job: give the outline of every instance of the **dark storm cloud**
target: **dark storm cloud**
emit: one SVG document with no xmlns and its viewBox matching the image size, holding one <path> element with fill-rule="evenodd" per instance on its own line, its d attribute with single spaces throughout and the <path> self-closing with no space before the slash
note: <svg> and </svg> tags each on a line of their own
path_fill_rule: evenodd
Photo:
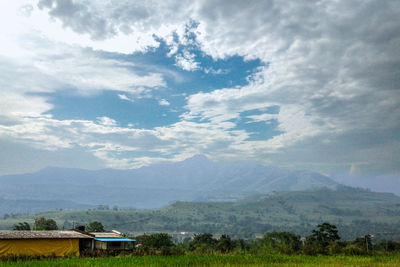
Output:
<svg viewBox="0 0 400 267">
<path fill-rule="evenodd" d="M 98 14 L 93 13 L 86 5 L 74 2 L 71 0 L 40 0 L 37 6 L 41 9 L 49 9 L 49 15 L 62 21 L 64 27 L 69 27 L 73 30 L 79 33 L 88 33 L 93 39 L 98 40 L 102 40 L 115 35 L 115 31 L 113 26 L 109 23 L 107 19 Z"/>
</svg>

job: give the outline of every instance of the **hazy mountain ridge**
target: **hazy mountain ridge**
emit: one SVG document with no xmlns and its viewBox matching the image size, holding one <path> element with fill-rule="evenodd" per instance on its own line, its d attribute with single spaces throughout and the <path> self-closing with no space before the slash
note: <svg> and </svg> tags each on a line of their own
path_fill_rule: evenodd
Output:
<svg viewBox="0 0 400 267">
<path fill-rule="evenodd" d="M 283 201 L 310 202 L 313 201 L 317 203 L 332 203 L 336 205 L 342 205 L 342 207 L 358 205 L 375 205 L 379 204 L 392 205 L 400 205 L 400 197 L 392 193 L 373 192 L 366 189 L 349 187 L 347 186 L 340 185 L 334 190 L 327 188 L 319 188 L 311 190 L 301 191 L 274 191 L 267 194 L 252 195 L 239 199 L 236 203 L 238 204 L 267 202 L 276 199 Z"/>
<path fill-rule="evenodd" d="M 337 182 L 349 186 L 360 186 L 364 188 L 368 188 L 376 192 L 390 192 L 400 196 L 400 176 L 398 175 L 383 174 L 379 175 L 354 174 L 344 173 L 336 173 L 331 177 Z"/>
<path fill-rule="evenodd" d="M 263 194 L 276 190 L 304 190 L 312 188 L 324 187 L 335 188 L 338 184 L 329 178 L 320 174 L 306 171 L 292 171 L 256 164 L 226 164 L 213 162 L 200 154 L 184 161 L 172 163 L 162 163 L 131 170 L 122 170 L 106 169 L 93 171 L 87 170 L 49 167 L 34 173 L 0 176 L 0 196 L 9 199 L 66 200 L 93 205 L 104 204 L 140 208 L 159 208 L 175 201 L 203 201 L 234 200 L 252 194 Z"/>
<path fill-rule="evenodd" d="M 16 214 L 33 213 L 53 211 L 66 210 L 72 210 L 93 208 L 93 206 L 84 204 L 76 203 L 72 201 L 60 200 L 43 200 L 21 199 L 16 199 L 18 200 L 0 198 L 0 216 L 7 214 Z"/>
</svg>

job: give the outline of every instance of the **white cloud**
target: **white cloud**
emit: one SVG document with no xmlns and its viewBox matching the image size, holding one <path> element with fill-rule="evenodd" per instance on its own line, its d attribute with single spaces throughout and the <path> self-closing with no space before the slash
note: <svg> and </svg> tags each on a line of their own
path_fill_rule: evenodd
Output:
<svg viewBox="0 0 400 267">
<path fill-rule="evenodd" d="M 117 122 L 113 119 L 103 116 L 105 117 L 98 117 L 98 119 L 97 117 L 99 124 L 106 126 L 116 126 L 117 124 Z"/>
<path fill-rule="evenodd" d="M 175 56 L 176 65 L 184 70 L 189 71 L 194 71 L 199 69 L 200 67 L 200 62 L 196 62 L 195 59 L 195 55 L 187 51 L 184 51 L 183 54 L 179 54 Z"/>
<path fill-rule="evenodd" d="M 137 74 L 132 67 L 140 67 L 134 64 L 102 57 L 101 54 L 90 49 L 54 42 L 44 37 L 38 32 L 33 31 L 26 22 L 27 18 L 13 14 L 13 16 L 9 16 L 15 24 L 14 32 L 1 22 L 1 31 L 0 38 L 4 37 L 4 42 L 0 49 L 0 84 L 2 88 L 0 103 L 3 111 L 0 116 L 0 120 L 13 120 L 27 116 L 39 116 L 54 107 L 48 103 L 47 96 L 36 93 L 51 93 L 69 88 L 70 92 L 85 95 L 95 94 L 105 90 L 109 90 L 126 92 L 135 97 L 142 97 L 151 95 L 151 91 L 166 86 L 162 73 L 153 72 Z M 15 5 L 15 10 L 6 9 L 0 12 L 7 14 L 17 12 L 19 5 Z"/>
<path fill-rule="evenodd" d="M 83 94 L 89 94 L 97 91 L 108 90 L 123 91 L 132 94 L 139 94 L 143 91 L 143 87 L 149 87 L 153 88 L 162 87 L 166 85 L 161 74 L 155 73 L 151 73 L 147 75 L 139 75 L 128 69 L 134 65 L 110 59 L 106 59 L 99 57 L 94 53 L 78 49 L 67 49 L 70 47 L 64 47 L 63 52 L 57 54 L 57 56 L 53 55 L 42 55 L 43 61 L 35 61 L 34 66 L 41 72 L 51 76 L 61 84 L 63 83 L 73 87 Z"/>
<path fill-rule="evenodd" d="M 154 35 L 171 40 L 171 34 L 174 32 L 184 32 L 185 24 L 182 25 L 182 21 L 189 20 L 189 15 L 192 10 L 194 5 L 191 1 L 181 1 L 178 3 L 173 1 L 153 2 L 110 1 L 109 3 L 95 3 L 91 1 L 74 2 L 70 1 L 50 0 L 52 1 L 39 1 L 40 10 L 36 10 L 35 27 L 40 30 L 47 36 L 53 40 L 64 42 L 70 44 L 77 44 L 84 47 L 91 47 L 97 50 L 102 50 L 121 53 L 131 53 L 137 51 L 145 51 L 150 47 L 158 47 L 159 43 L 154 39 Z M 52 24 L 48 22 L 48 14 L 53 19 Z M 172 12 L 165 12 L 170 9 Z"/>
<path fill-rule="evenodd" d="M 134 102 L 135 101 L 127 96 L 128 95 L 122 94 L 118 94 L 118 96 L 121 100 L 125 100 L 130 102 Z"/>
<path fill-rule="evenodd" d="M 219 69 L 215 70 L 215 69 L 211 67 L 212 68 L 204 68 L 204 72 L 207 74 L 210 73 L 215 75 L 224 74 L 228 74 L 230 71 L 227 69 Z"/>
<path fill-rule="evenodd" d="M 111 1 L 107 2 L 50 0 L 40 1 L 41 9 L 34 5 L 32 10 L 27 9 L 17 17 L 6 9 L 0 9 L 0 55 L 1 106 L 4 111 L 0 118 L 3 123 L 0 133 L 36 143 L 48 141 L 58 147 L 70 147 L 77 143 L 83 146 L 102 135 L 105 144 L 119 144 L 119 148 L 128 150 L 153 148 L 162 155 L 173 155 L 177 158 L 198 153 L 213 153 L 221 158 L 242 157 L 279 164 L 306 164 L 306 159 L 316 168 L 336 162 L 345 155 L 349 155 L 346 160 L 360 166 L 376 165 L 384 166 L 386 161 L 394 162 L 398 155 L 399 139 L 394 133 L 399 131 L 400 111 L 399 79 L 400 59 L 400 30 L 397 19 L 400 8 L 398 1 L 362 1 L 326 2 L 294 1 L 287 2 L 273 1 L 234 2 L 194 1 Z M 132 70 L 132 65 L 101 57 L 95 50 L 124 53 L 147 50 L 159 45 L 154 35 L 166 41 L 170 48 L 170 56 L 175 56 L 177 66 L 188 71 L 200 69 L 200 63 L 190 49 L 198 49 L 217 60 L 239 55 L 249 59 L 259 59 L 266 65 L 248 79 L 248 85 L 189 95 L 187 99 L 186 112 L 179 123 L 145 132 L 92 122 L 76 122 L 56 121 L 42 115 L 52 107 L 44 96 L 31 96 L 32 92 L 52 92 L 66 86 L 73 87 L 80 94 L 91 94 L 104 90 L 124 91 L 118 95 L 123 100 L 152 95 L 152 90 L 167 86 L 163 76 L 168 72 L 156 71 L 142 76 Z M 241 112 L 280 106 L 279 113 L 247 116 L 254 121 L 277 120 L 281 134 L 267 140 L 249 142 L 247 132 L 234 130 Z M 121 166 L 140 163 L 132 159 L 116 159 L 112 153 L 113 145 L 105 152 L 94 151 L 102 158 Z M 59 137 L 48 124 L 67 124 L 74 137 Z M 332 155 L 315 157 L 316 151 L 321 155 L 322 148 L 331 149 Z M 199 27 L 187 29 L 191 22 L 197 22 Z M 22 125 L 9 125 L 4 123 L 16 122 L 17 117 Z M 142 161 L 150 162 L 150 157 L 140 157 Z M 180 46 L 189 48 L 178 54 Z M 23 38 L 15 32 L 25 33 Z M 196 44 L 189 36 L 196 37 Z M 293 159 L 296 154 L 302 159 Z"/>
<path fill-rule="evenodd" d="M 164 106 L 169 106 L 170 104 L 167 100 L 163 99 L 162 99 L 159 101 L 159 105 Z"/>
</svg>

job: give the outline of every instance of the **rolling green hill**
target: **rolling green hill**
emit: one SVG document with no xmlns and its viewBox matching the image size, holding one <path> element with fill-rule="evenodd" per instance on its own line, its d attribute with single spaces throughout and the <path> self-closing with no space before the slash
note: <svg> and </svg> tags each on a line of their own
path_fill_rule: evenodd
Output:
<svg viewBox="0 0 400 267">
<path fill-rule="evenodd" d="M 51 212 L 31 215 L 16 215 L 10 218 L 0 220 L 0 229 L 8 229 L 18 222 L 25 221 L 32 223 L 35 218 L 42 216 L 55 219 L 60 227 L 70 228 L 74 224 L 86 224 L 91 221 L 97 220 L 102 222 L 108 230 L 114 229 L 135 234 L 146 232 L 188 232 L 192 233 L 209 232 L 216 234 L 224 233 L 236 237 L 255 237 L 269 231 L 290 231 L 306 236 L 319 223 L 327 221 L 338 226 L 342 238 L 350 239 L 367 234 L 373 234 L 376 240 L 383 239 L 400 239 L 400 197 L 390 193 L 379 193 L 343 187 L 337 190 L 322 189 L 307 191 L 290 191 L 272 192 L 266 195 L 255 195 L 233 202 L 177 202 L 158 210 L 92 210 Z"/>
</svg>

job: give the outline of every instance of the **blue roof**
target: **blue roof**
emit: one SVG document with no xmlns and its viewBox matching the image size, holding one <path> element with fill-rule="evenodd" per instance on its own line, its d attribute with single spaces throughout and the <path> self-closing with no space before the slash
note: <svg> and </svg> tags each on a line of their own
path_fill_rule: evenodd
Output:
<svg viewBox="0 0 400 267">
<path fill-rule="evenodd" d="M 95 240 L 105 242 L 117 242 L 115 241 L 122 242 L 132 242 L 136 241 L 136 240 L 128 238 L 94 238 Z"/>
</svg>

